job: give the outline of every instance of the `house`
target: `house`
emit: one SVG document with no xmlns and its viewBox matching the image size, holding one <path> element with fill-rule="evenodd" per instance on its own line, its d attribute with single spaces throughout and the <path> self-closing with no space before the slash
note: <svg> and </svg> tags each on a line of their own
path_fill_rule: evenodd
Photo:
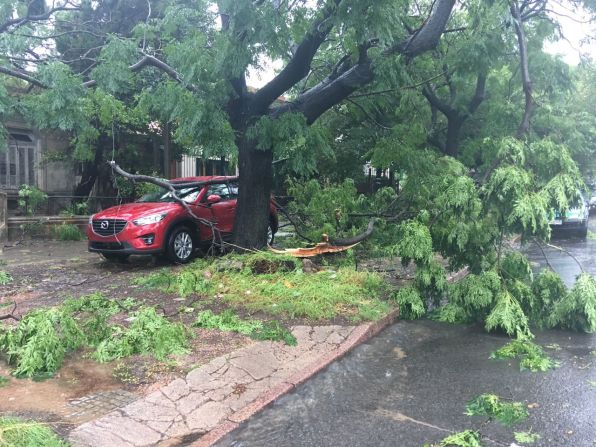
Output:
<svg viewBox="0 0 596 447">
<path fill-rule="evenodd" d="M 14 119 L 4 123 L 7 136 L 7 146 L 4 151 L 0 150 L 0 191 L 7 195 L 9 212 L 17 207 L 18 190 L 23 185 L 29 185 L 34 186 L 52 195 L 66 195 L 71 194 L 78 180 L 76 170 L 72 162 L 59 160 L 60 158 L 51 156 L 63 152 L 68 148 L 69 138 L 66 133 L 59 131 L 42 131 L 33 128 L 20 119 Z"/>
</svg>

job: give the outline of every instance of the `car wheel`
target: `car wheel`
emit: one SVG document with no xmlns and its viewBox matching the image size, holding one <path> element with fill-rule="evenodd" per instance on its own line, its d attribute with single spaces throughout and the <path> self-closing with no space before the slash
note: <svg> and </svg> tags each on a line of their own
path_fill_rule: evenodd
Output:
<svg viewBox="0 0 596 447">
<path fill-rule="evenodd" d="M 267 235 L 266 242 L 267 240 L 267 245 L 272 245 L 274 241 L 275 234 L 273 230 L 273 228 L 271 224 L 269 224 L 267 230 Z"/>
<path fill-rule="evenodd" d="M 102 256 L 107 260 L 111 262 L 124 262 L 128 259 L 130 255 L 126 254 L 112 253 L 101 253 Z"/>
<path fill-rule="evenodd" d="M 588 229 L 587 224 L 586 227 L 584 227 L 578 230 L 577 232 L 577 236 L 581 238 L 585 238 L 587 237 Z"/>
<path fill-rule="evenodd" d="M 192 258 L 195 248 L 195 244 L 190 230 L 186 227 L 178 227 L 173 230 L 168 240 L 167 251 L 168 258 L 172 261 L 178 263 L 188 263 Z"/>
</svg>

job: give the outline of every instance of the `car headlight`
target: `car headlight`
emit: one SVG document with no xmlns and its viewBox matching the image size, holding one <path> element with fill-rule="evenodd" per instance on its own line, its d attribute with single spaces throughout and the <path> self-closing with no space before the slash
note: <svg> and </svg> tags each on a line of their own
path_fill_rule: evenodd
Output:
<svg viewBox="0 0 596 447">
<path fill-rule="evenodd" d="M 91 225 L 92 225 L 92 223 L 94 215 L 93 214 L 89 216 L 88 224 Z"/>
<path fill-rule="evenodd" d="M 133 220 L 134 225 L 140 226 L 157 223 L 161 221 L 166 217 L 167 213 L 160 213 L 158 214 L 153 214 L 149 215 Z"/>
</svg>

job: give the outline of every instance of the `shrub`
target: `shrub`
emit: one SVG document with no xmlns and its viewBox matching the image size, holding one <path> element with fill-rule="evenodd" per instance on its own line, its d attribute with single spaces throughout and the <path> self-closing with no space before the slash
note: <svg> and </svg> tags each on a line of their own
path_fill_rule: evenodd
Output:
<svg viewBox="0 0 596 447">
<path fill-rule="evenodd" d="M 72 224 L 63 223 L 53 227 L 52 231 L 54 238 L 63 241 L 78 241 L 82 239 L 82 233 L 76 225 Z"/>
<path fill-rule="evenodd" d="M 6 285 L 10 284 L 13 280 L 12 276 L 10 274 L 3 270 L 0 270 L 0 285 Z"/>
<path fill-rule="evenodd" d="M 46 201 L 48 196 L 44 192 L 33 186 L 27 185 L 22 185 L 20 188 L 18 193 L 19 197 L 19 205 L 24 211 L 28 215 L 34 215 L 42 204 Z"/>
</svg>

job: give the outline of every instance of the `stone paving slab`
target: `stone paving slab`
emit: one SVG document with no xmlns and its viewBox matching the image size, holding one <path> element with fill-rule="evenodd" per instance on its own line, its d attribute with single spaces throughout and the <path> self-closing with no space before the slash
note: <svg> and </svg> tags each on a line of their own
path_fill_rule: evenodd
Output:
<svg viewBox="0 0 596 447">
<path fill-rule="evenodd" d="M 99 418 L 81 425 L 71 432 L 69 440 L 74 447 L 137 447 L 150 446 L 169 447 L 182 444 L 187 445 L 189 440 L 200 439 L 192 446 L 201 447 L 210 445 L 280 396 L 289 392 L 363 341 L 369 338 L 394 321 L 397 315 L 396 310 L 379 321 L 358 326 L 295 326 L 292 331 L 298 342 L 296 346 L 288 346 L 280 342 L 261 341 L 257 342 L 215 359 L 143 398 L 117 409 Z"/>
</svg>

